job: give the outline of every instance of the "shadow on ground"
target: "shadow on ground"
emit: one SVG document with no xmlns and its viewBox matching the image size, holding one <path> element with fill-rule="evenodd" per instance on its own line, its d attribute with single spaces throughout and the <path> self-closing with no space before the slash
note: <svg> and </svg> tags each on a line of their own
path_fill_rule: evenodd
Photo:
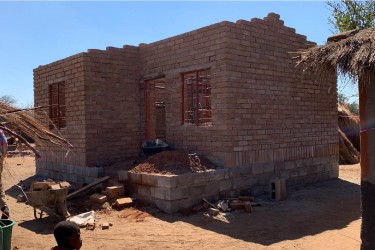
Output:
<svg viewBox="0 0 375 250">
<path fill-rule="evenodd" d="M 57 222 L 55 216 L 50 216 L 44 212 L 42 218 L 37 220 L 35 219 L 27 220 L 23 220 L 17 221 L 17 225 L 24 228 L 34 232 L 37 234 L 47 235 L 53 233 L 54 227 Z M 17 200 L 18 196 L 23 194 L 19 186 L 27 192 L 30 186 L 33 181 L 42 181 L 47 178 L 38 175 L 34 175 L 25 179 L 5 190 L 5 194 Z M 33 214 L 33 210 L 32 205 L 27 205 L 27 209 L 26 207 L 23 212 Z M 40 216 L 40 211 L 41 210 L 37 209 L 37 215 Z M 10 208 L 11 214 L 12 217 L 12 208 Z"/>
<path fill-rule="evenodd" d="M 23 188 L 23 190 L 28 190 L 30 186 L 33 181 L 42 181 L 48 179 L 45 177 L 40 176 L 36 175 L 33 175 L 24 180 L 21 181 L 15 185 L 14 185 L 6 190 L 5 189 L 5 194 L 15 199 L 17 199 L 18 196 L 22 194 L 22 192 L 19 187 L 15 186 L 17 185 Z"/>
<path fill-rule="evenodd" d="M 313 236 L 328 230 L 338 230 L 344 228 L 352 222 L 360 219 L 360 186 L 341 179 L 335 179 L 318 183 L 298 189 L 288 190 L 288 196 L 287 200 L 280 202 L 275 202 L 263 200 L 263 205 L 259 207 L 254 207 L 253 213 L 247 213 L 243 211 L 234 211 L 231 218 L 227 218 L 226 222 L 214 219 L 205 215 L 201 212 L 188 216 L 177 214 L 169 215 L 153 211 L 151 215 L 166 222 L 173 223 L 179 221 L 190 224 L 196 227 L 207 230 L 236 239 L 268 246 L 282 241 L 298 239 L 307 236 Z M 18 225 L 38 234 L 52 234 L 55 223 L 51 216 L 38 220 L 19 221 Z M 10 187 L 5 193 L 15 198 L 20 194 L 20 190 L 15 187 Z M 32 181 L 41 180 L 39 176 L 33 176 L 21 182 L 26 186 Z M 137 214 L 132 214 L 128 216 L 140 216 Z M 24 212 L 31 212 L 31 208 Z"/>
<path fill-rule="evenodd" d="M 246 213 L 242 211 L 236 211 L 232 212 L 233 218 L 228 218 L 228 222 L 219 221 L 206 216 L 201 213 L 185 217 L 174 215 L 156 215 L 159 219 L 170 222 L 182 221 L 204 229 L 245 241 L 256 243 L 267 246 L 286 240 L 294 240 L 302 237 L 315 235 L 328 230 L 342 229 L 352 222 L 360 218 L 360 186 L 340 179 L 336 179 L 319 183 L 299 189 L 289 190 L 288 200 L 280 202 L 266 202 L 262 207 L 254 207 L 254 213 Z"/>
<path fill-rule="evenodd" d="M 53 234 L 54 228 L 57 222 L 52 220 L 51 215 L 50 217 L 46 217 L 38 220 L 32 220 L 24 221 L 17 223 L 18 225 L 19 226 L 36 233 L 37 234 L 48 235 Z"/>
</svg>

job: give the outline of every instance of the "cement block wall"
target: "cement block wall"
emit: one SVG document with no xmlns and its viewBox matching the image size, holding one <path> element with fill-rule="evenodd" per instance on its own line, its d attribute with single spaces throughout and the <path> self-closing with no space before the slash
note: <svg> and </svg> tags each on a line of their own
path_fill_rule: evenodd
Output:
<svg viewBox="0 0 375 250">
<path fill-rule="evenodd" d="M 36 173 L 41 176 L 55 180 L 64 180 L 68 181 L 72 184 L 89 184 L 93 182 L 103 175 L 104 170 L 100 167 L 88 167 L 73 165 L 69 165 L 62 163 L 57 163 L 53 161 L 40 161 L 38 164 Z"/>
<path fill-rule="evenodd" d="M 252 195 L 257 196 L 271 192 L 271 181 L 280 178 L 286 179 L 287 186 L 301 186 L 319 181 L 335 178 L 338 174 L 338 168 L 337 164 L 331 163 L 337 160 L 337 156 L 329 156 L 304 159 L 297 162 L 293 161 L 278 163 L 258 164 L 234 168 L 227 168 L 201 173 L 193 173 L 171 176 L 151 174 L 141 174 L 124 171 L 119 171 L 119 176 L 123 178 L 124 174 L 128 174 L 125 179 L 128 181 L 132 197 L 136 197 L 139 200 L 153 204 L 166 213 L 173 213 L 202 203 L 202 198 L 217 200 L 224 197 L 231 191 L 236 191 L 238 192 L 251 190 Z"/>
</svg>

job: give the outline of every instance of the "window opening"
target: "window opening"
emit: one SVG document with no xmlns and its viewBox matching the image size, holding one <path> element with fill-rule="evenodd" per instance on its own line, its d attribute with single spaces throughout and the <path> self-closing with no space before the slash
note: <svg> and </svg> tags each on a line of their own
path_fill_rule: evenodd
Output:
<svg viewBox="0 0 375 250">
<path fill-rule="evenodd" d="M 211 81 L 210 70 L 202 70 L 198 71 L 191 72 L 182 74 L 183 82 L 183 120 L 185 125 L 189 125 L 204 126 L 212 125 L 211 108 Z"/>
<path fill-rule="evenodd" d="M 50 106 L 49 111 L 50 125 L 50 129 L 55 128 L 53 127 L 62 128 L 66 127 L 66 117 L 65 113 L 66 109 L 65 104 L 65 84 L 64 82 L 60 82 L 58 83 L 54 83 L 49 85 L 49 104 Z"/>
</svg>

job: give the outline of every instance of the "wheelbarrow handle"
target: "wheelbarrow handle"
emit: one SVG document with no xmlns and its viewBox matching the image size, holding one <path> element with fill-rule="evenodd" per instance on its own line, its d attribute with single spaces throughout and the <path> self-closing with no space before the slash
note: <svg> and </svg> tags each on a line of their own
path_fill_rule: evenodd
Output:
<svg viewBox="0 0 375 250">
<path fill-rule="evenodd" d="M 28 203 L 29 202 L 28 197 L 21 186 L 16 184 L 15 186 L 19 188 L 26 199 L 26 203 Z"/>
</svg>

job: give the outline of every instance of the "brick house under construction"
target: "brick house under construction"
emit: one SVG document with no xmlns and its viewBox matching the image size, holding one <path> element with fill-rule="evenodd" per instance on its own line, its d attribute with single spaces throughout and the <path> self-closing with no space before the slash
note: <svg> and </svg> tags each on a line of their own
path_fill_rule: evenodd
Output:
<svg viewBox="0 0 375 250">
<path fill-rule="evenodd" d="M 225 21 L 153 43 L 119 48 L 109 47 L 105 50 L 90 50 L 34 69 L 35 106 L 50 106 L 49 115 L 53 123 L 52 130 L 58 128 L 63 136 L 76 147 L 68 154 L 55 148 L 48 148 L 53 154 L 44 154 L 37 162 L 37 174 L 77 182 L 89 182 L 100 175 L 103 167 L 125 158 L 138 157 L 141 153 L 141 143 L 146 139 L 161 138 L 174 149 L 201 154 L 223 167 L 249 169 L 252 175 L 261 178 L 272 176 L 285 178 L 289 184 L 309 183 L 338 176 L 337 96 L 335 74 L 317 83 L 315 77 L 295 67 L 291 52 L 314 46 L 303 35 L 297 34 L 293 28 L 285 27 L 277 14 L 271 13 L 263 19 L 241 20 L 234 23 Z"/>
</svg>

